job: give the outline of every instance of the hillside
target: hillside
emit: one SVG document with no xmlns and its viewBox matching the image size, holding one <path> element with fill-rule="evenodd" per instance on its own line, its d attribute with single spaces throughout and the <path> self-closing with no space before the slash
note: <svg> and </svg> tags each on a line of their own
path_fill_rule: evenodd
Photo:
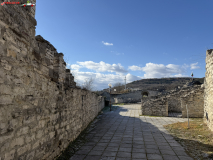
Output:
<svg viewBox="0 0 213 160">
<path fill-rule="evenodd" d="M 131 82 L 126 85 L 127 88 L 132 89 L 138 89 L 155 90 L 159 90 L 157 91 L 166 90 L 171 90 L 178 87 L 179 86 L 181 87 L 192 79 L 193 78 L 187 77 L 183 77 L 185 78 L 159 78 L 147 79 L 143 79 Z M 204 77 L 202 78 L 194 78 L 193 77 L 194 81 L 198 81 L 202 83 L 204 83 Z M 118 87 L 114 87 L 112 90 L 113 93 L 114 91 L 114 89 L 118 88 Z M 124 85 L 121 86 L 124 90 L 125 86 Z M 108 89 L 104 89 L 103 91 L 108 91 Z"/>
</svg>

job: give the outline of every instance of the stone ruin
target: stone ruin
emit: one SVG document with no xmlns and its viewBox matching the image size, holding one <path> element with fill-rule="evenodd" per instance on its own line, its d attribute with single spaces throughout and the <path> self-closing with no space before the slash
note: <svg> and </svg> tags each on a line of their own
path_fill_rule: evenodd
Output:
<svg viewBox="0 0 213 160">
<path fill-rule="evenodd" d="M 204 85 L 205 86 L 204 97 L 204 121 L 213 132 L 213 49 L 211 49 L 206 51 L 206 69 Z"/>
<path fill-rule="evenodd" d="M 137 89 L 139 90 L 136 90 L 131 92 L 120 94 L 111 94 L 111 102 L 114 103 L 140 103 L 141 101 L 141 90 Z M 100 94 L 105 97 L 107 98 L 105 99 L 109 101 L 110 97 L 110 96 L 109 92 L 106 92 L 106 91 Z M 150 95 L 154 96 L 158 94 L 160 92 L 156 91 L 149 90 Z"/>
<path fill-rule="evenodd" d="M 104 98 L 92 92 L 76 88 L 76 84 L 70 70 L 66 68 L 66 64 L 63 58 L 63 54 L 58 52 L 49 42 L 40 36 L 35 36 L 35 27 L 37 23 L 35 19 L 35 11 L 34 7 L 22 7 L 15 5 L 4 5 L 0 7 L 0 160 L 7 160 L 11 159 L 28 160 L 39 159 L 52 160 L 59 156 L 64 149 L 79 135 L 98 114 L 104 106 Z M 20 0 L 19 3 L 26 3 L 27 0 Z M 32 4 L 37 2 L 35 0 L 31 0 Z"/>
<path fill-rule="evenodd" d="M 195 117 L 203 117 L 203 105 L 204 101 L 203 97 L 204 87 L 199 85 L 198 82 L 190 81 L 192 82 L 189 82 L 181 88 L 180 88 L 166 92 L 160 93 L 156 96 L 149 96 L 149 92 L 147 91 L 143 91 L 141 92 L 142 96 L 141 102 L 142 102 L 141 108 L 142 114 L 141 112 L 142 115 L 163 116 L 168 116 L 168 112 L 173 112 L 182 113 L 182 117 L 186 117 L 186 104 L 187 104 L 189 115 L 190 118 Z"/>
</svg>

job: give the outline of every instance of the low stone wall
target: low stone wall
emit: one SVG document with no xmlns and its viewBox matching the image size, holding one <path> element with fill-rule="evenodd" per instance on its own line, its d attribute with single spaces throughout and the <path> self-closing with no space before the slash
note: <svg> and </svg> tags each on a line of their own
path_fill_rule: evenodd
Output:
<svg viewBox="0 0 213 160">
<path fill-rule="evenodd" d="M 142 91 L 140 90 L 132 92 L 121 94 L 115 95 L 113 96 L 114 100 L 113 103 L 136 103 L 141 102 L 141 95 Z M 156 96 L 158 92 L 156 91 L 147 91 L 149 92 L 149 96 Z"/>
<path fill-rule="evenodd" d="M 113 100 L 112 103 L 137 103 L 141 101 L 141 100 L 133 98 L 126 98 L 120 97 L 118 98 L 114 98 L 114 102 Z"/>
<path fill-rule="evenodd" d="M 125 103 L 123 98 L 114 98 L 114 103 Z"/>
<path fill-rule="evenodd" d="M 167 96 L 168 104 L 168 111 L 171 112 L 177 112 L 181 113 L 182 112 L 181 105 L 181 101 L 179 95 L 175 94 L 173 95 L 171 95 Z"/>
<path fill-rule="evenodd" d="M 205 80 L 204 85 L 205 89 L 204 96 L 204 122 L 207 123 L 208 127 L 213 131 L 213 99 L 213 49 L 209 50 L 207 50 L 206 55 L 206 67 Z"/>
<path fill-rule="evenodd" d="M 151 99 L 147 97 L 148 98 L 142 98 L 142 104 L 141 108 L 142 110 L 142 115 L 161 116 L 168 116 L 168 102 L 166 98 L 152 99 L 151 101 Z"/>
<path fill-rule="evenodd" d="M 189 118 L 202 118 L 204 113 L 204 89 L 201 87 L 199 87 L 189 93 L 181 97 L 181 103 L 182 117 L 185 118 L 187 117 L 187 111 L 186 106 L 187 104 Z"/>
<path fill-rule="evenodd" d="M 177 92 L 172 93 L 166 96 L 166 97 L 168 101 L 168 111 L 171 112 L 177 112 L 181 113 L 182 112 L 181 103 L 181 96 L 188 94 L 190 92 L 196 88 L 195 86 L 193 87 L 185 88 L 181 88 L 183 89 Z"/>
<path fill-rule="evenodd" d="M 74 79 L 69 70 L 65 68 L 66 64 L 63 59 L 63 54 L 57 52 L 55 48 L 47 41 L 40 36 L 35 37 L 35 29 L 36 21 L 34 18 L 35 10 L 27 7 L 26 8 L 15 5 L 2 5 L 0 11 L 0 160 L 9 160 L 13 159 L 28 160 L 54 160 L 68 145 L 72 141 L 77 137 L 98 114 L 104 106 L 104 98 L 86 90 L 77 89 L 75 84 Z M 20 0 L 21 4 L 25 0 Z"/>
<path fill-rule="evenodd" d="M 203 102 L 204 104 L 203 96 L 204 88 L 199 85 L 195 85 L 193 86 L 184 87 L 180 90 L 177 90 L 169 92 L 167 94 L 150 97 L 142 97 L 142 114 L 145 115 L 153 115 L 164 116 L 168 116 L 168 113 L 162 113 L 162 111 L 165 112 L 165 111 L 170 112 L 182 112 L 184 118 L 186 113 L 184 107 L 181 107 L 187 103 L 188 103 L 191 111 L 190 116 L 191 117 L 202 117 L 203 111 Z M 158 108 L 160 112 L 156 112 L 156 108 Z M 196 112 L 193 111 L 194 108 Z M 153 113 L 154 110 L 154 115 Z"/>
</svg>

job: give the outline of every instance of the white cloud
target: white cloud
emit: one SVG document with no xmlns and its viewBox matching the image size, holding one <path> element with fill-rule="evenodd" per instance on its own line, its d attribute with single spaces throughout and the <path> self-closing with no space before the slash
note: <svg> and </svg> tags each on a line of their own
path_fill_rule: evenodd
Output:
<svg viewBox="0 0 213 160">
<path fill-rule="evenodd" d="M 128 67 L 129 70 L 134 71 L 140 71 L 145 72 L 143 76 L 136 76 L 129 73 L 128 72 L 121 64 L 109 64 L 102 61 L 98 63 L 91 61 L 86 61 L 82 62 L 78 62 L 75 64 L 70 65 L 71 69 L 71 72 L 74 74 L 75 80 L 78 84 L 82 85 L 86 79 L 91 78 L 91 76 L 94 80 L 95 89 L 98 90 L 103 90 L 101 89 L 108 88 L 108 83 L 114 84 L 118 82 L 125 84 L 124 83 L 124 79 L 126 75 L 127 83 L 145 78 L 153 78 L 172 77 L 188 77 L 186 74 L 186 70 L 193 66 L 197 66 L 197 63 L 192 65 L 185 65 L 187 64 L 182 65 L 168 64 L 169 65 L 160 64 L 148 63 L 143 67 L 138 66 L 134 65 Z M 80 70 L 84 69 L 85 68 L 93 71 L 84 72 Z M 107 72 L 111 72 L 108 75 Z"/>
<path fill-rule="evenodd" d="M 127 69 L 126 71 L 125 69 L 122 65 L 118 63 L 119 64 L 111 64 L 113 65 L 104 62 L 102 61 L 98 63 L 96 63 L 92 61 L 87 61 L 83 62 L 76 62 L 79 64 L 74 66 L 80 68 L 85 68 L 89 69 L 94 70 L 97 72 L 110 72 L 123 73 L 127 73 Z"/>
<path fill-rule="evenodd" d="M 175 74 L 177 75 L 174 75 L 174 77 L 190 77 L 187 75 L 179 74 Z"/>
<path fill-rule="evenodd" d="M 168 77 L 172 77 L 176 75 L 182 75 L 183 77 L 183 73 L 185 73 L 188 66 L 186 65 L 181 66 L 172 64 L 168 64 L 168 65 L 161 64 L 147 63 L 145 67 L 141 67 L 133 65 L 134 66 L 128 66 L 129 70 L 136 71 L 145 71 L 144 78 L 155 78 Z"/>
<path fill-rule="evenodd" d="M 142 70 L 143 70 L 141 67 L 133 65 L 134 66 L 129 66 L 128 69 L 133 71 Z"/>
<path fill-rule="evenodd" d="M 130 82 L 142 79 L 143 77 L 136 76 L 129 73 L 126 75 L 127 83 L 131 83 Z"/>
<path fill-rule="evenodd" d="M 105 74 L 90 72 L 77 72 L 76 77 L 77 77 L 76 80 L 81 86 L 83 84 L 85 80 L 92 77 L 94 80 L 95 90 L 101 90 L 107 88 L 109 83 L 114 84 L 118 82 L 124 84 L 124 81 L 125 75 L 119 74 Z M 141 77 L 135 76 L 129 73 L 126 75 L 127 83 L 129 83 L 133 81 L 141 79 Z"/>
<path fill-rule="evenodd" d="M 113 43 L 110 43 L 102 41 L 103 44 L 107 46 L 113 46 Z"/>
<path fill-rule="evenodd" d="M 197 66 L 198 64 L 198 62 L 194 63 L 193 62 L 190 66 L 191 71 L 192 70 L 195 69 L 199 69 L 201 67 Z"/>
<path fill-rule="evenodd" d="M 72 64 L 74 65 L 70 65 L 70 68 L 73 70 L 79 70 L 81 67 L 82 69 L 82 67 L 76 64 Z"/>
</svg>

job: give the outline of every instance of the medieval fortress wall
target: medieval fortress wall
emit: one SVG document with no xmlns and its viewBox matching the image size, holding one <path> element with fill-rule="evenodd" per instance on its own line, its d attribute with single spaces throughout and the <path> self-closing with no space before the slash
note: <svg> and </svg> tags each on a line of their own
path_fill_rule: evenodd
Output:
<svg viewBox="0 0 213 160">
<path fill-rule="evenodd" d="M 66 64 L 63 59 L 63 54 L 58 52 L 51 44 L 40 36 L 35 37 L 35 28 L 37 21 L 34 19 L 35 11 L 32 7 L 26 8 L 13 5 L 4 5 L 0 7 L 0 160 L 17 159 L 27 160 L 36 159 L 53 159 L 63 150 L 67 147 L 69 143 L 75 139 L 98 114 L 98 113 L 104 106 L 104 98 L 88 91 L 76 88 L 74 79 L 69 70 L 65 68 Z M 26 2 L 25 0 L 19 2 Z"/>
<path fill-rule="evenodd" d="M 209 50 L 207 50 L 206 55 L 206 67 L 205 80 L 204 85 L 205 83 L 204 101 L 204 120 L 207 124 L 209 128 L 213 131 L 213 49 Z"/>
</svg>

